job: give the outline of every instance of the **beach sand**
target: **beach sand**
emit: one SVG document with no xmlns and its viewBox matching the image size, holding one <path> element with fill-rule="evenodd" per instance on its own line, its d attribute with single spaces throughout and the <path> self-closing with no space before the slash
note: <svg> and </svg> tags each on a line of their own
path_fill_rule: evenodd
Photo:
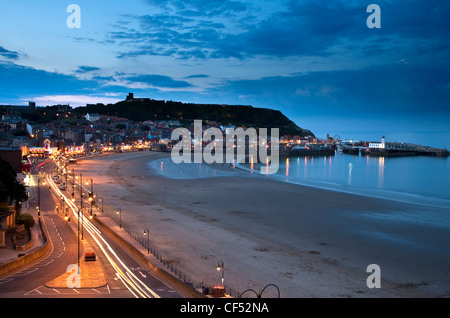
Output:
<svg viewBox="0 0 450 318">
<path fill-rule="evenodd" d="M 426 207 L 307 187 L 273 180 L 266 176 L 252 174 L 226 165 L 217 164 L 206 167 L 223 176 L 218 177 L 177 179 L 164 177 L 165 161 L 171 154 L 145 151 L 101 156 L 79 161 L 75 167 L 75 174 L 83 173 L 83 180 L 93 178 L 95 195 L 104 198 L 104 209 L 110 213 L 120 208 L 123 223 L 138 233 L 150 229 L 150 243 L 165 259 L 187 275 L 194 284 L 203 282 L 207 286 L 221 283 L 222 272 L 216 271 L 217 263 L 224 262 L 224 284 L 239 294 L 250 288 L 257 291 L 270 284 L 275 284 L 283 297 L 449 297 L 450 291 L 449 230 L 438 225 L 424 225 L 414 220 L 401 220 L 402 214 L 423 213 Z M 366 281 L 370 274 L 366 271 L 368 264 L 378 264 L 381 270 L 381 288 L 368 288 Z M 277 297 L 277 289 L 271 285 L 265 289 L 263 297 Z M 154 160 L 159 160 L 152 166 L 160 168 L 160 173 L 148 163 Z M 253 297 L 251 291 L 244 295 Z"/>
</svg>

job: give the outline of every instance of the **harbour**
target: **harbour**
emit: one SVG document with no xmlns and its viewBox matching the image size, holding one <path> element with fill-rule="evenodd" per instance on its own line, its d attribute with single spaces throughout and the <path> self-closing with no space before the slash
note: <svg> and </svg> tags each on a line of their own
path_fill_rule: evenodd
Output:
<svg viewBox="0 0 450 318">
<path fill-rule="evenodd" d="M 341 142 L 337 144 L 337 150 L 345 154 L 360 155 L 358 154 L 376 157 L 393 157 L 416 156 L 449 157 L 449 150 L 442 148 L 437 148 L 409 143 L 397 142 L 386 142 L 384 135 L 380 142 L 346 142 Z"/>
</svg>

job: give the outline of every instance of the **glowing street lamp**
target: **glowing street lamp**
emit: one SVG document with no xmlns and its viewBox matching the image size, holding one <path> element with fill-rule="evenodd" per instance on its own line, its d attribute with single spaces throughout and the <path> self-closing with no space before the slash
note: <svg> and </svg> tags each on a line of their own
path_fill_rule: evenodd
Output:
<svg viewBox="0 0 450 318">
<path fill-rule="evenodd" d="M 144 235 L 148 236 L 147 237 L 147 247 L 148 253 L 150 253 L 149 250 L 149 244 L 150 246 L 149 241 L 149 237 L 150 237 L 149 233 L 149 229 L 145 229 L 144 231 Z"/>
<path fill-rule="evenodd" d="M 119 214 L 119 225 L 121 229 L 121 209 L 117 209 L 116 214 Z"/>
<path fill-rule="evenodd" d="M 222 286 L 224 283 L 224 265 L 223 261 L 219 261 L 216 269 L 218 270 L 216 271 L 222 271 L 222 275 L 221 278 Z"/>
</svg>

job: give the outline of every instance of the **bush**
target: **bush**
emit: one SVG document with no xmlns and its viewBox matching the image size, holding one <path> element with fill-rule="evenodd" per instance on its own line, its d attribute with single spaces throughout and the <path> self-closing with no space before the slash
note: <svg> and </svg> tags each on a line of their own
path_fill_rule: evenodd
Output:
<svg viewBox="0 0 450 318">
<path fill-rule="evenodd" d="M 18 222 L 18 224 L 23 224 L 27 230 L 28 230 L 34 226 L 35 225 L 35 221 L 32 215 L 28 214 L 23 214 L 19 217 Z"/>
</svg>

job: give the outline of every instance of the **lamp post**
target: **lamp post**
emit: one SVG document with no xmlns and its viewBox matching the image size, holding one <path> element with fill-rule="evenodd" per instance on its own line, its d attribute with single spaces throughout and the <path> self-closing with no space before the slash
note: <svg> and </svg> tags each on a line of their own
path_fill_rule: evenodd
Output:
<svg viewBox="0 0 450 318">
<path fill-rule="evenodd" d="M 101 204 L 101 212 L 104 213 L 103 202 L 103 197 L 100 198 Z"/>
<path fill-rule="evenodd" d="M 94 202 L 93 185 L 93 180 L 91 177 L 91 189 L 89 194 L 90 210 L 90 218 L 92 218 L 92 210 Z"/>
<path fill-rule="evenodd" d="M 40 217 L 40 177 L 38 174 L 38 204 L 37 209 L 38 217 Z"/>
<path fill-rule="evenodd" d="M 70 216 L 68 211 L 68 207 L 66 204 L 65 208 L 64 212 L 65 210 L 65 219 L 66 221 L 70 221 Z"/>
<path fill-rule="evenodd" d="M 80 172 L 80 184 L 79 182 L 80 186 L 80 190 L 78 191 L 80 191 L 80 195 L 82 195 L 83 190 L 82 175 Z"/>
<path fill-rule="evenodd" d="M 216 271 L 222 271 L 222 275 L 221 278 L 222 286 L 224 283 L 224 265 L 223 261 L 219 261 L 216 269 L 218 270 Z"/>
<path fill-rule="evenodd" d="M 119 214 L 119 225 L 121 229 L 121 209 L 117 209 L 116 213 Z"/>
<path fill-rule="evenodd" d="M 144 231 L 144 235 L 147 235 L 147 247 L 148 253 L 150 253 L 149 250 L 149 237 L 150 237 L 149 233 L 149 229 L 145 229 Z"/>
<path fill-rule="evenodd" d="M 78 225 L 77 223 L 78 231 L 77 239 L 78 243 L 78 251 L 77 249 L 78 257 L 78 266 L 80 266 L 80 208 L 78 208 Z"/>
<path fill-rule="evenodd" d="M 74 197 L 75 181 L 75 169 L 73 169 L 72 172 L 72 178 L 73 176 L 72 181 L 72 201 L 74 201 Z"/>
</svg>

